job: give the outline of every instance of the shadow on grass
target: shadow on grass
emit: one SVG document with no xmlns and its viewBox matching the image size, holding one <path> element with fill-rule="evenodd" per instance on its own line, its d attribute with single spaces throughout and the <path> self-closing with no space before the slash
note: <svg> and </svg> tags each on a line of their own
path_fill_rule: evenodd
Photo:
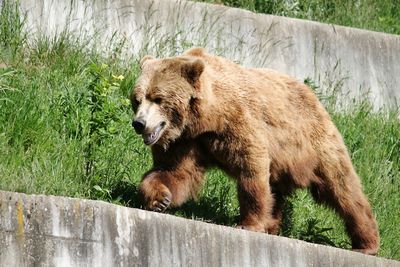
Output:
<svg viewBox="0 0 400 267">
<path fill-rule="evenodd" d="M 213 223 L 221 225 L 233 226 L 237 225 L 239 219 L 239 215 L 232 214 L 232 212 L 227 209 L 224 209 L 223 206 L 208 199 L 202 199 L 201 201 L 197 201 L 191 200 L 186 203 L 178 208 L 173 208 L 167 213 L 182 217 L 194 219 L 210 223 Z"/>
<path fill-rule="evenodd" d="M 110 191 L 110 196 L 112 200 L 113 203 L 116 203 L 127 207 L 134 208 L 139 208 L 143 209 L 143 201 L 141 196 L 139 192 L 139 187 L 135 184 L 130 181 L 123 180 L 116 184 L 115 186 L 111 192 Z"/>
</svg>

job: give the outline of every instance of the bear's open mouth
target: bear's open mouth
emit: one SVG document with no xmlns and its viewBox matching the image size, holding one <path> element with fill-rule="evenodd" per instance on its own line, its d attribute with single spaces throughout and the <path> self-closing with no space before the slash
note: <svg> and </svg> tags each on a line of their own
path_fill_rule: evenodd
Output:
<svg viewBox="0 0 400 267">
<path fill-rule="evenodd" d="M 151 145 L 157 142 L 161 135 L 161 132 L 164 127 L 166 124 L 165 122 L 161 122 L 152 132 L 147 133 L 143 133 L 142 138 L 143 136 L 144 143 L 147 145 Z"/>
</svg>

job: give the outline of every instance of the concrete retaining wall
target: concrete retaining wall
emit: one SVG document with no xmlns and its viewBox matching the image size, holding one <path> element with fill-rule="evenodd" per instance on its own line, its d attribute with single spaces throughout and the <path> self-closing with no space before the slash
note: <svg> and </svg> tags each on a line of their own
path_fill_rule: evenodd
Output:
<svg viewBox="0 0 400 267">
<path fill-rule="evenodd" d="M 251 66 L 269 67 L 288 73 L 301 79 L 309 77 L 324 87 L 331 87 L 339 83 L 353 96 L 366 95 L 369 91 L 371 99 L 376 107 L 395 104 L 400 98 L 400 36 L 380 33 L 301 20 L 253 13 L 243 10 L 208 4 L 173 0 L 27 0 L 21 1 L 21 9 L 27 13 L 27 26 L 32 35 L 39 33 L 49 37 L 62 32 L 67 28 L 82 37 L 89 35 L 93 45 L 116 52 L 123 41 L 129 53 L 137 55 L 147 53 L 160 56 L 176 54 L 193 45 L 205 46 L 210 50 Z M 110 39 L 114 39 L 114 46 L 108 46 Z"/>
<path fill-rule="evenodd" d="M 30 195 L 0 191 L 0 266 L 170 266 L 331 266 L 400 266 L 400 262 L 369 256 L 353 252 L 260 233 L 256 233 L 184 219 L 168 215 L 127 208 L 102 202 L 50 196 Z"/>
</svg>

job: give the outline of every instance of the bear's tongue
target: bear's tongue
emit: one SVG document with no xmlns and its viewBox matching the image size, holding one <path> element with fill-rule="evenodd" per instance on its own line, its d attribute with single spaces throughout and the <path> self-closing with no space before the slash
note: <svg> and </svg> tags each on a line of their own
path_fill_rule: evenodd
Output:
<svg viewBox="0 0 400 267">
<path fill-rule="evenodd" d="M 142 135 L 144 142 L 146 145 L 150 145 L 154 143 L 158 140 L 160 133 L 160 132 L 163 127 L 165 125 L 161 123 L 161 124 L 156 127 L 155 130 L 149 133 L 146 133 Z"/>
<path fill-rule="evenodd" d="M 143 136 L 144 142 L 147 146 L 148 145 L 152 144 L 155 140 L 158 134 L 157 135 L 157 131 L 154 131 L 148 134 L 144 134 Z"/>
</svg>

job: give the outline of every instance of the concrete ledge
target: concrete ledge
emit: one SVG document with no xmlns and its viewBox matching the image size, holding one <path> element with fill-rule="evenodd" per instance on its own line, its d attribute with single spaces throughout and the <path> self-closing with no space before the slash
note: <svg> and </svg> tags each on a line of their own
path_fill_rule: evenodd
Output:
<svg viewBox="0 0 400 267">
<path fill-rule="evenodd" d="M 368 95 L 376 107 L 398 105 L 400 97 L 400 36 L 308 21 L 254 13 L 239 9 L 188 1 L 169 0 L 27 0 L 20 1 L 21 9 L 27 16 L 27 28 L 32 37 L 39 34 L 49 37 L 62 33 L 67 29 L 72 32 L 90 38 L 95 46 L 110 49 L 108 40 L 112 39 L 118 43 L 119 37 L 123 37 L 128 53 L 136 55 L 143 53 L 148 53 L 158 56 L 173 55 L 193 45 L 204 46 L 209 50 L 241 62 L 248 66 L 269 67 L 285 72 L 300 79 L 311 78 L 325 88 L 340 84 L 353 98 Z M 350 99 L 346 94 L 341 101 Z"/>
<path fill-rule="evenodd" d="M 296 240 L 240 230 L 141 210 L 128 208 L 102 202 L 61 197 L 37 195 L 29 195 L 0 191 L 0 266 L 205 266 L 352 266 L 400 266 L 400 262 L 374 257 L 330 247 L 312 244 Z"/>
</svg>

